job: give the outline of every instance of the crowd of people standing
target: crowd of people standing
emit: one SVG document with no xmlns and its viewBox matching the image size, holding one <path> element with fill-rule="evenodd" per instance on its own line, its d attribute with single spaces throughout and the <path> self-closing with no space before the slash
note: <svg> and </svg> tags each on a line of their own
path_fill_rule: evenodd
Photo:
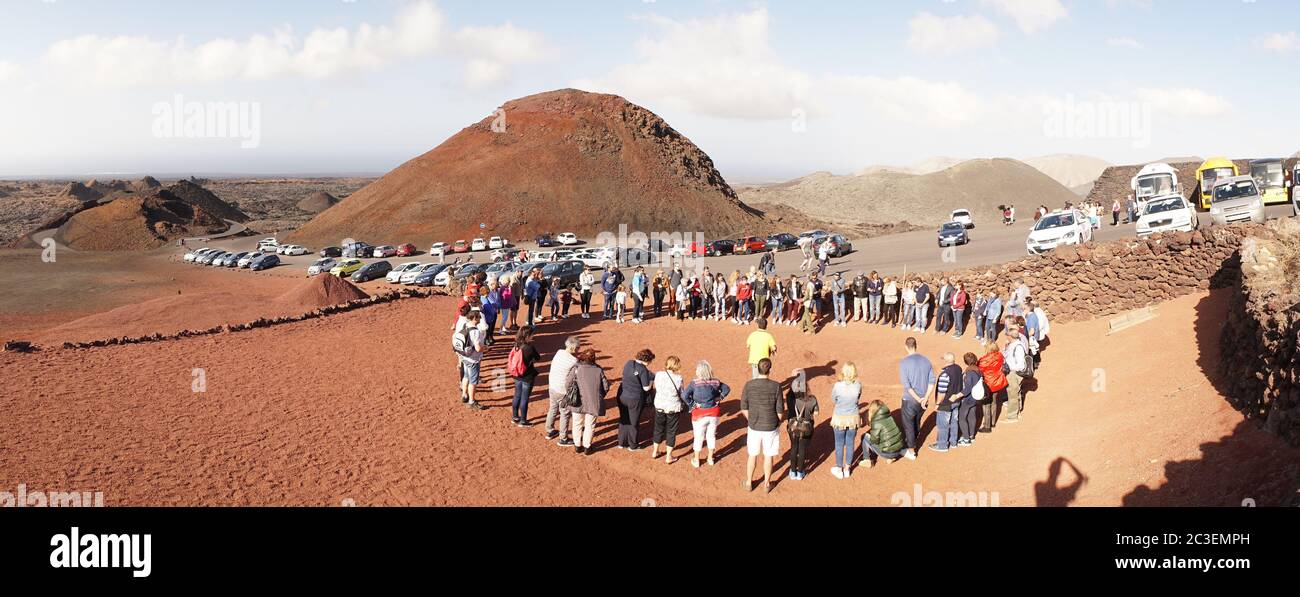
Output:
<svg viewBox="0 0 1300 597">
<path fill-rule="evenodd" d="M 1045 311 L 1031 298 L 1028 284 L 1017 280 L 990 291 L 972 291 L 960 280 L 913 275 L 898 278 L 860 271 L 848 281 L 839 272 L 823 277 L 824 267 L 805 267 L 805 275 L 776 276 L 768 258 L 747 271 L 686 273 L 680 266 L 650 273 L 645 267 L 632 268 L 630 278 L 615 266 L 597 275 L 588 267 L 569 288 L 542 277 L 539 270 L 488 280 L 477 274 L 465 283 L 452 333 L 463 405 L 484 410 L 478 398 L 482 360 L 499 335 L 514 335 L 505 362 L 515 387 L 511 407 L 513 424 L 529 428 L 528 407 L 543 356 L 533 340 L 544 303 L 551 306 L 551 320 L 567 319 L 570 301 L 580 303 L 580 317 L 590 319 L 593 292 L 604 296 L 602 317 L 617 324 L 659 317 L 756 326 L 745 341 L 751 378 L 740 387 L 739 414 L 747 424 L 747 489 L 754 490 L 754 474 L 761 471 L 762 487 L 771 492 L 774 460 L 781 454 L 781 426 L 789 440 L 789 478 L 800 481 L 809 473 L 811 440 L 818 433 L 819 401 L 809 390 L 807 370 L 796 366 L 788 377 L 776 379 L 773 371 L 778 346 L 770 326 L 795 326 L 812 335 L 825 323 L 846 327 L 852 323 L 885 326 L 920 335 L 931 331 L 961 339 L 971 324 L 981 349 L 962 354 L 944 353 L 938 366 L 921 354 L 914 334 L 903 339 L 898 381 L 903 389 L 897 414 L 879 399 L 864 403 L 857 367 L 852 361 L 841 365 L 829 399 L 833 409 L 826 425 L 833 437 L 835 463 L 829 474 L 838 479 L 849 478 L 854 467 L 918 457 L 921 422 L 927 411 L 934 410 L 937 439 L 927 447 L 936 453 L 974 445 L 978 435 L 992 432 L 996 422 L 1017 423 L 1050 329 Z M 690 419 L 692 467 L 713 466 L 717 460 L 717 434 L 732 387 L 717 377 L 709 360 L 701 360 L 683 373 L 684 362 L 676 355 L 661 360 L 648 348 L 637 351 L 623 366 L 615 388 L 593 349 L 571 334 L 550 358 L 544 437 L 581 455 L 591 455 L 595 424 L 606 416 L 611 391 L 618 418 L 617 448 L 633 451 L 649 448 L 651 458 L 674 463 L 681 419 Z M 652 431 L 648 444 L 640 437 L 639 426 L 649 418 Z"/>
</svg>

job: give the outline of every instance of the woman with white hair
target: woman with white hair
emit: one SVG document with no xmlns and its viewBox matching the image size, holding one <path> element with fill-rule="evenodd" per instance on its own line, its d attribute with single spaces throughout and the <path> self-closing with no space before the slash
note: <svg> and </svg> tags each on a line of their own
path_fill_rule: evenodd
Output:
<svg viewBox="0 0 1300 597">
<path fill-rule="evenodd" d="M 707 361 L 700 360 L 695 369 L 695 379 L 681 390 L 681 398 L 691 413 L 693 436 L 693 453 L 692 466 L 698 468 L 702 449 L 707 442 L 709 451 L 707 461 L 709 465 L 713 465 L 716 451 L 716 432 L 721 413 L 720 402 L 731 392 L 728 385 L 714 378 L 711 366 Z"/>
</svg>

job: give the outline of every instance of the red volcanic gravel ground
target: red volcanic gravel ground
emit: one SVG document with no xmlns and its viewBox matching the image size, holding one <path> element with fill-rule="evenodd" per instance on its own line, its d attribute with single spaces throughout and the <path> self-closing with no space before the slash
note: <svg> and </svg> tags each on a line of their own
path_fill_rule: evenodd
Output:
<svg viewBox="0 0 1300 597">
<path fill-rule="evenodd" d="M 722 454 L 717 466 L 694 469 L 689 463 L 690 426 L 683 421 L 675 465 L 616 448 L 616 409 L 600 422 L 593 456 L 583 457 L 543 439 L 546 362 L 530 407 L 531 428 L 519 429 L 509 421 L 510 386 L 502 371 L 508 346 L 499 343 L 484 363 L 484 379 L 501 385 L 484 400 L 491 409 L 473 413 L 459 404 L 450 338 L 452 298 L 410 299 L 321 319 L 245 332 L 91 350 L 0 355 L 0 489 L 26 484 L 30 491 L 103 491 L 106 505 L 365 505 L 888 505 L 920 492 L 981 492 L 1001 505 L 1238 505 L 1248 497 L 1263 505 L 1282 503 L 1294 489 L 1297 452 L 1233 411 L 1215 388 L 1218 336 L 1226 307 L 1226 295 L 1201 293 L 1161 305 L 1158 319 L 1107 338 L 1105 321 L 1053 326 L 1053 340 L 1020 424 L 1000 426 L 973 447 L 855 471 L 847 481 L 830 476 L 832 440 L 826 420 L 834 368 L 850 359 L 859 365 L 865 397 L 899 405 L 897 367 L 906 333 L 858 324 L 805 337 L 789 326 L 773 328 L 779 344 L 776 372 L 807 366 L 823 406 L 813 446 L 815 467 L 805 481 L 789 481 L 783 456 L 774 493 L 743 492 L 745 424 L 738 413 L 739 388 L 748 376 L 743 340 L 753 327 L 660 319 L 637 325 L 572 319 L 541 325 L 538 339 L 546 361 L 567 335 L 576 334 L 597 348 L 613 382 L 635 350 L 650 346 L 663 359 L 675 353 L 688 366 L 705 357 L 737 392 L 727 401 L 718 439 Z M 943 352 L 976 350 L 978 343 L 920 335 L 921 351 L 937 363 Z M 195 393 L 195 369 L 202 369 L 207 391 Z M 933 441 L 933 410 L 924 422 L 925 442 Z"/>
</svg>

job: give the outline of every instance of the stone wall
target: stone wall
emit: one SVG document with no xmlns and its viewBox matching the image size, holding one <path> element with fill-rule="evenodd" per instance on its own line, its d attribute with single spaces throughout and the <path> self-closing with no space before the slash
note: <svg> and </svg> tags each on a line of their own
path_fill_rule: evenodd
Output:
<svg viewBox="0 0 1300 597">
<path fill-rule="evenodd" d="M 1294 445 L 1300 446 L 1300 368 L 1296 363 L 1298 341 L 1300 337 L 1300 293 L 1298 289 L 1300 270 L 1300 223 L 1293 219 L 1273 221 L 1244 241 L 1241 251 L 1242 273 L 1238 292 L 1232 297 L 1227 320 L 1221 336 L 1221 352 L 1228 357 L 1221 359 L 1229 401 L 1245 416 L 1263 421 L 1266 428 Z"/>
<path fill-rule="evenodd" d="M 1078 247 L 1066 247 L 1047 254 L 999 265 L 979 267 L 925 276 L 929 279 L 945 276 L 962 280 L 970 292 L 1004 291 L 1020 279 L 1029 285 L 1032 297 L 1043 306 L 1052 321 L 1081 321 L 1122 313 L 1207 289 L 1225 287 L 1235 284 L 1240 275 L 1238 251 L 1243 239 L 1261 227 L 1252 223 L 1229 226 L 1207 226 L 1190 233 L 1157 234 L 1143 239 L 1130 238 Z"/>
</svg>

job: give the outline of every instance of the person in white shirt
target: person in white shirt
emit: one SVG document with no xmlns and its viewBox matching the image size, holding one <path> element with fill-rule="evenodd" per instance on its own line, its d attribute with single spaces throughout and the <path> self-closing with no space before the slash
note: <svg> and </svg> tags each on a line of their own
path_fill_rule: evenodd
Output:
<svg viewBox="0 0 1300 597">
<path fill-rule="evenodd" d="M 1004 422 L 1018 422 L 1022 410 L 1023 390 L 1023 382 L 1025 378 L 1030 376 L 1028 363 L 1029 351 L 1018 326 L 1008 326 L 1005 332 L 1006 343 L 1002 352 L 1006 366 L 1009 371 L 1006 376 L 1008 382 L 1007 393 L 1007 402 L 1003 417 Z"/>
<path fill-rule="evenodd" d="M 616 322 L 620 324 L 624 322 L 623 314 L 628 297 L 628 293 L 625 286 L 620 285 L 616 291 L 615 298 Z"/>
<path fill-rule="evenodd" d="M 484 327 L 480 312 L 471 310 L 458 321 L 453 332 L 453 348 L 460 347 L 457 352 L 461 373 L 460 387 L 462 403 L 473 409 L 486 411 L 486 407 L 476 401 L 476 387 L 480 380 L 480 369 L 483 353 Z"/>
<path fill-rule="evenodd" d="M 564 348 L 557 352 L 552 360 L 548 374 L 548 386 L 549 402 L 545 426 L 547 440 L 559 438 L 558 445 L 565 447 L 572 446 L 573 442 L 568 437 L 568 425 L 571 412 L 564 399 L 567 389 L 565 384 L 568 374 L 577 363 L 576 356 L 581 340 L 576 336 L 570 336 L 565 341 Z"/>
<path fill-rule="evenodd" d="M 586 266 L 579 278 L 581 317 L 584 319 L 589 319 L 591 304 L 592 289 L 596 283 L 596 279 L 590 267 Z"/>
<path fill-rule="evenodd" d="M 673 454 L 676 443 L 677 429 L 683 407 L 681 396 L 682 377 L 679 372 L 681 363 L 679 357 L 669 356 L 665 362 L 665 370 L 656 373 L 653 384 L 655 394 L 653 403 L 655 411 L 654 417 L 651 459 L 658 458 L 660 446 L 665 445 L 665 462 L 670 465 L 675 461 Z"/>
</svg>

